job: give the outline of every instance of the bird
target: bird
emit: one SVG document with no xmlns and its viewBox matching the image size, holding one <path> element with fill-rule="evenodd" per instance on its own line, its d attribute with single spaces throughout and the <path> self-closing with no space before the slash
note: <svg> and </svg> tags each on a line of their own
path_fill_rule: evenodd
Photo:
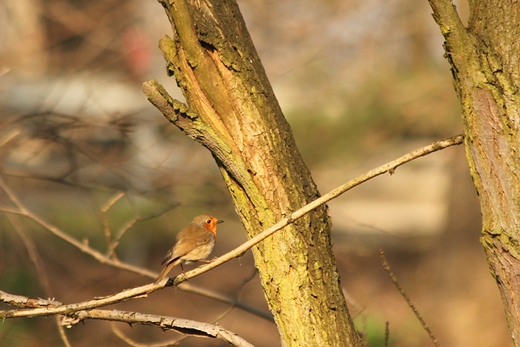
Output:
<svg viewBox="0 0 520 347">
<path fill-rule="evenodd" d="M 164 268 L 156 279 L 155 283 L 162 281 L 167 275 L 173 267 L 179 264 L 188 263 L 198 261 L 204 261 L 210 254 L 213 250 L 216 239 L 217 224 L 224 222 L 208 214 L 204 214 L 195 217 L 188 226 L 183 229 L 177 234 L 175 243 L 167 253 L 161 264 L 165 264 Z"/>
</svg>

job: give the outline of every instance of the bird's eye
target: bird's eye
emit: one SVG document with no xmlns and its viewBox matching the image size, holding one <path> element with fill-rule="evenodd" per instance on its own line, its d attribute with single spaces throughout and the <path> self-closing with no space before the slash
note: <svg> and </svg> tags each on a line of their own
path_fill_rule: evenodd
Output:
<svg viewBox="0 0 520 347">
<path fill-rule="evenodd" d="M 209 218 L 206 222 L 207 224 L 211 224 L 211 220 Z"/>
</svg>

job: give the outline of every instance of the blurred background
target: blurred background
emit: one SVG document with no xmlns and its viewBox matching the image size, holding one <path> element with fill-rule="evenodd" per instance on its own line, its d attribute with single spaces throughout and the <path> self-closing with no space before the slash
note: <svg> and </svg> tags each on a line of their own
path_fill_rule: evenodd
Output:
<svg viewBox="0 0 520 347">
<path fill-rule="evenodd" d="M 213 255 L 220 255 L 246 240 L 225 187 L 209 152 L 183 135 L 149 104 L 141 91 L 141 83 L 155 77 L 174 97 L 183 100 L 173 78 L 167 78 L 157 40 L 172 32 L 161 5 L 151 0 L 3 0 L 0 4 L 0 178 L 25 207 L 39 217 L 99 251 L 108 254 L 107 235 L 120 242 L 116 251 L 119 260 L 157 272 L 178 231 L 199 213 L 210 213 L 227 222 L 219 226 L 219 239 Z M 424 145 L 463 132 L 448 64 L 443 58 L 442 39 L 426 1 L 404 0 L 327 1 L 239 0 L 239 5 L 277 96 L 292 127 L 298 145 L 322 194 L 366 171 Z M 480 217 L 478 201 L 469 176 L 462 145 L 430 155 L 398 169 L 394 175 L 377 178 L 331 202 L 334 248 L 349 308 L 369 346 L 384 346 L 385 322 L 389 322 L 390 346 L 433 346 L 431 341 L 382 268 L 379 250 L 383 249 L 400 283 L 443 346 L 511 346 L 500 298 L 479 243 Z M 73 303 L 147 283 L 149 279 L 102 264 L 51 234 L 32 220 L 5 211 L 16 207 L 3 188 L 0 193 L 0 291 Z M 235 332 L 257 346 L 281 346 L 276 327 L 270 320 L 210 299 L 170 288 L 111 308 L 166 315 L 218 324 Z M 189 282 L 236 299 L 263 311 L 268 312 L 250 252 Z M 178 338 L 174 333 L 146 327 L 88 321 L 65 331 L 72 346 L 106 346 L 150 345 Z M 63 346 L 54 318 L 8 319 L 0 325 L 0 346 Z M 225 346 L 223 342 L 189 337 L 178 342 L 183 346 Z M 456 2 L 463 19 L 467 18 L 466 2 Z"/>
</svg>

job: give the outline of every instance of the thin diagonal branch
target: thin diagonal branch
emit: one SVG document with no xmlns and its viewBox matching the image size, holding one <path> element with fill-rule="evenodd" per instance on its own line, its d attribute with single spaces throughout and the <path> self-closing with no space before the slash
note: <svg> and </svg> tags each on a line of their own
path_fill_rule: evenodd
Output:
<svg viewBox="0 0 520 347">
<path fill-rule="evenodd" d="M 414 314 L 419 321 L 424 330 L 425 330 L 435 346 L 438 347 L 440 346 L 437 339 L 423 318 L 420 314 L 418 310 L 412 302 L 410 298 L 406 293 L 399 283 L 396 277 L 390 267 L 384 253 L 381 249 L 380 256 L 383 262 L 383 268 L 388 274 L 392 282 L 396 287 L 401 295 L 412 310 Z M 388 324 L 387 327 L 388 330 Z"/>
<path fill-rule="evenodd" d="M 386 173 L 393 174 L 398 167 L 413 160 L 454 145 L 459 145 L 463 143 L 464 135 L 458 135 L 447 139 L 433 142 L 429 145 L 413 151 L 401 157 L 361 175 L 350 181 L 336 188 L 328 193 L 306 205 L 267 229 L 247 241 L 240 246 L 207 264 L 201 266 L 175 277 L 173 284 L 178 285 L 190 278 L 192 278 L 206 272 L 226 262 L 235 257 L 239 257 L 252 247 L 281 229 L 310 212 L 314 209 L 336 198 L 351 189 L 373 178 Z M 167 284 L 168 282 L 163 281 L 159 283 Z"/>
</svg>

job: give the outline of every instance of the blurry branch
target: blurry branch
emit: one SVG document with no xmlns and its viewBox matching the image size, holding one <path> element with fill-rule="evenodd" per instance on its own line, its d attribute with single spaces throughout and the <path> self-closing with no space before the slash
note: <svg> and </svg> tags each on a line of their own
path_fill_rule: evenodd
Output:
<svg viewBox="0 0 520 347">
<path fill-rule="evenodd" d="M 186 282 L 179 285 L 178 288 L 184 291 L 196 294 L 226 303 L 255 315 L 274 323 L 273 317 L 270 312 L 266 312 L 253 307 L 241 302 L 242 301 L 237 300 L 216 292 L 203 287 L 197 286 Z M 158 277 L 156 274 L 154 278 Z"/>
<path fill-rule="evenodd" d="M 116 267 L 122 269 L 144 276 L 151 278 L 155 277 L 156 273 L 139 267 L 113 260 L 92 248 L 88 244 L 88 239 L 81 242 L 64 232 L 62 230 L 39 217 L 26 208 L 12 191 L 0 176 L 0 187 L 7 195 L 16 207 L 16 209 L 2 206 L 0 207 L 0 211 L 21 215 L 27 217 L 39 224 L 46 229 L 59 238 L 65 241 L 71 245 L 77 248 L 81 251 L 91 256 L 101 263 Z"/>
<path fill-rule="evenodd" d="M 48 297 L 51 292 L 49 279 L 46 271 L 36 246 L 31 238 L 27 234 L 23 227 L 16 216 L 7 214 L 7 218 L 22 240 L 28 253 L 31 260 L 35 267 L 38 279 L 44 290 Z M 60 336 L 63 342 L 66 347 L 71 347 L 70 343 L 65 333 L 63 326 L 59 324 L 59 319 L 57 315 L 55 318 L 57 328 Z"/>
<path fill-rule="evenodd" d="M 412 310 L 414 314 L 419 321 L 424 330 L 425 330 L 435 346 L 438 347 L 440 346 L 435 336 L 420 314 L 419 312 L 409 297 L 404 290 L 400 285 L 396 277 L 390 267 L 388 263 L 385 254 L 381 249 L 380 256 L 383 262 L 383 268 L 388 274 L 391 280 L 398 290 L 401 295 Z M 388 324 L 387 327 L 388 330 Z"/>
<path fill-rule="evenodd" d="M 387 347 L 389 346 L 389 335 L 390 337 L 389 323 L 390 322 L 386 321 L 385 326 L 385 341 L 384 346 Z"/>
<path fill-rule="evenodd" d="M 413 151 L 401 157 L 359 176 L 352 180 L 338 187 L 294 212 L 269 228 L 258 234 L 233 250 L 207 264 L 205 264 L 190 271 L 180 274 L 171 281 L 171 278 L 158 283 L 178 285 L 189 279 L 204 273 L 234 258 L 242 256 L 245 252 L 260 242 L 273 234 L 316 208 L 341 195 L 351 189 L 373 178 L 385 173 L 394 174 L 396 169 L 400 166 L 413 160 L 454 145 L 462 144 L 464 139 L 463 135 L 458 135 L 447 139 L 434 142 L 429 145 Z"/>
<path fill-rule="evenodd" d="M 178 344 L 179 343 L 177 342 L 182 340 L 178 338 L 168 340 L 166 341 L 154 343 L 140 343 L 130 338 L 123 333 L 118 327 L 115 323 L 111 323 L 111 327 L 114 334 L 122 340 L 129 345 L 133 347 L 156 347 L 173 346 Z M 185 338 L 185 336 L 182 337 Z"/>
<path fill-rule="evenodd" d="M 4 137 L 0 139 L 0 147 L 4 146 L 5 145 L 22 133 L 23 132 L 19 129 L 11 129 Z"/>
<path fill-rule="evenodd" d="M 125 195 L 125 192 L 119 191 L 113 195 L 105 205 L 101 208 L 102 220 L 103 227 L 108 248 L 108 253 L 114 260 L 120 262 L 116 254 L 115 250 L 120 240 L 114 241 L 113 239 L 109 223 L 107 212 L 119 199 Z M 129 228 L 123 228 L 121 234 Z M 136 220 L 135 216 L 132 220 Z M 131 226 L 132 224 L 128 224 Z"/>
<path fill-rule="evenodd" d="M 242 282 L 238 285 L 237 292 L 237 296 L 239 296 L 242 291 L 247 284 L 254 278 L 255 278 L 258 273 L 258 269 L 256 268 L 254 268 L 250 275 L 242 280 Z"/>
<path fill-rule="evenodd" d="M 50 295 L 50 282 L 42 260 L 38 252 L 37 247 L 31 238 L 27 234 L 22 224 L 17 216 L 8 214 L 6 216 L 9 221 L 16 232 L 19 236 L 23 243 L 29 255 L 29 257 L 34 266 L 36 271 L 37 277 L 44 290 L 47 295 Z"/>
<path fill-rule="evenodd" d="M 121 239 L 125 232 L 131 228 L 136 223 L 141 220 L 141 219 L 138 213 L 134 210 L 134 217 L 130 219 L 123 225 L 121 227 L 115 237 L 113 247 L 115 248 L 118 246 Z"/>
<path fill-rule="evenodd" d="M 111 328 L 113 333 L 122 340 L 129 345 L 133 347 L 161 347 L 165 345 L 172 345 L 172 343 L 168 342 L 167 344 L 165 343 L 148 343 L 142 344 L 135 341 L 124 334 L 118 327 L 115 323 L 111 323 Z"/>
<path fill-rule="evenodd" d="M 237 286 L 237 290 L 236 290 L 238 300 L 240 297 L 240 295 L 246 284 L 250 282 L 256 275 L 258 272 L 257 268 L 255 267 L 251 274 L 247 277 L 243 279 L 239 285 Z M 235 307 L 234 306 L 230 306 L 229 308 L 220 314 L 215 318 L 211 319 L 214 323 L 219 321 L 229 314 Z M 268 319 L 272 321 L 273 319 L 272 315 L 270 315 Z"/>
<path fill-rule="evenodd" d="M 72 347 L 68 338 L 65 332 L 65 330 L 63 326 L 59 324 L 59 316 L 57 316 L 55 317 L 59 328 L 58 331 L 59 331 L 59 335 L 63 342 L 66 347 Z"/>
</svg>

